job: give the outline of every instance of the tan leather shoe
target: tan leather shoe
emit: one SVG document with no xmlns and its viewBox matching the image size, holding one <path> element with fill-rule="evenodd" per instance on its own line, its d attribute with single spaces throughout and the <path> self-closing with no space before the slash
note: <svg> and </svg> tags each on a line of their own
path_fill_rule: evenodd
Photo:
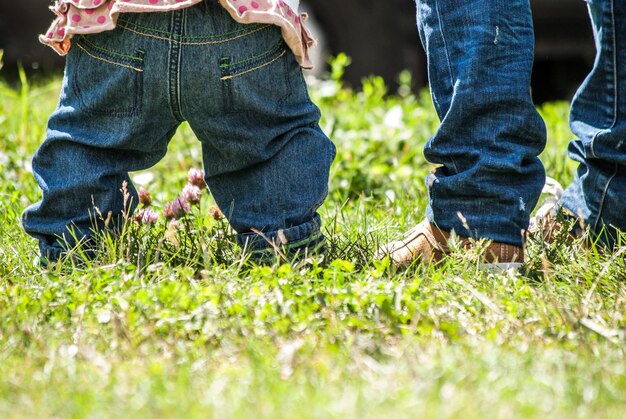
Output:
<svg viewBox="0 0 626 419">
<path fill-rule="evenodd" d="M 423 263 L 435 263 L 439 261 L 446 255 L 450 253 L 448 242 L 450 238 L 450 233 L 440 230 L 427 220 L 425 220 L 406 233 L 404 239 L 389 243 L 379 249 L 376 254 L 377 259 L 381 259 L 388 255 L 393 263 L 400 266 L 407 266 L 417 260 Z M 498 242 L 490 242 L 483 254 L 483 263 L 505 269 L 519 267 L 524 261 L 524 252 L 522 247 Z M 460 237 L 460 245 L 464 248 L 470 248 L 476 244 L 470 239 Z"/>
</svg>

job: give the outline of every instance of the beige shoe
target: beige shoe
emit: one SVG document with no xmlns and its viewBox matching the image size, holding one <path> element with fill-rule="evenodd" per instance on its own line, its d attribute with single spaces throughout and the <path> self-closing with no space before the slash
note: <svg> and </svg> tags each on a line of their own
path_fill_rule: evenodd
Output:
<svg viewBox="0 0 626 419">
<path fill-rule="evenodd" d="M 425 220 L 407 232 L 404 239 L 389 243 L 378 250 L 375 256 L 379 259 L 389 256 L 393 264 L 401 266 L 407 266 L 417 260 L 427 264 L 437 262 L 450 252 L 448 245 L 450 234 L 440 230 L 427 220 Z M 485 264 L 504 269 L 517 268 L 524 262 L 524 252 L 522 247 L 498 242 L 491 242 L 484 251 L 483 258 Z M 470 248 L 476 243 L 466 238 L 460 238 L 460 245 L 464 248 Z"/>
</svg>

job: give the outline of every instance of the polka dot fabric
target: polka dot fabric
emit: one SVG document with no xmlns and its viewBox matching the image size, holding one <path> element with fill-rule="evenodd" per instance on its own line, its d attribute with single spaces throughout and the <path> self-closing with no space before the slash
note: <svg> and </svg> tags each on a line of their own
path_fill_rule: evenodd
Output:
<svg viewBox="0 0 626 419">
<path fill-rule="evenodd" d="M 175 10 L 196 5 L 204 0 L 59 0 L 50 8 L 57 16 L 48 31 L 40 37 L 40 41 L 52 47 L 61 55 L 66 55 L 71 46 L 71 39 L 74 34 L 90 34 L 97 33 L 115 28 L 118 15 L 122 13 L 154 12 Z M 283 0 L 220 0 L 220 4 L 226 9 L 235 20 L 243 24 L 254 23 L 274 24 L 281 28 L 284 39 L 295 55 L 301 66 L 305 68 L 311 68 L 312 64 L 309 58 L 308 51 L 314 44 L 314 40 L 305 25 L 306 14 L 300 14 Z"/>
</svg>

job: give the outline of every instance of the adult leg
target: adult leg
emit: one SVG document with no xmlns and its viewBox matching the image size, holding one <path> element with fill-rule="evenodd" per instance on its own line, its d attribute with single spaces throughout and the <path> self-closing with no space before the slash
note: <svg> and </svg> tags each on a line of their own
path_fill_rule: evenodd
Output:
<svg viewBox="0 0 626 419">
<path fill-rule="evenodd" d="M 429 161 L 441 165 L 428 178 L 430 201 L 427 218 L 444 231 L 453 231 L 464 237 L 485 238 L 522 247 L 530 213 L 535 206 L 545 179 L 543 167 L 537 156 L 545 146 L 545 127 L 532 102 L 530 94 L 530 77 L 532 68 L 534 39 L 529 0 L 473 0 L 460 3 L 443 0 L 417 0 L 420 35 L 427 51 L 430 86 L 435 106 L 442 123 L 438 131 L 426 144 L 425 155 Z"/>
<path fill-rule="evenodd" d="M 580 164 L 574 180 L 566 190 L 562 199 L 562 206 L 573 215 L 581 218 L 592 234 L 597 235 L 607 244 L 614 244 L 616 229 L 626 231 L 626 46 L 626 2 L 614 0 L 594 0 L 588 2 L 596 43 L 597 53 L 594 67 L 574 98 L 571 111 L 571 127 L 577 138 L 569 144 L 569 156 Z"/>
<path fill-rule="evenodd" d="M 407 233 L 404 240 L 392 243 L 383 249 L 396 263 L 407 264 L 416 259 L 427 261 L 439 258 L 448 251 L 446 242 L 452 230 L 464 238 L 485 238 L 494 241 L 485 256 L 487 262 L 519 262 L 523 260 L 523 245 L 531 211 L 537 203 L 545 177 L 543 166 L 537 157 L 545 145 L 545 127 L 531 100 L 530 87 L 534 39 L 529 0 L 471 0 L 460 2 L 445 0 L 416 0 L 419 33 L 427 54 L 430 87 L 434 104 L 442 125 L 425 146 L 425 157 L 431 162 L 439 165 L 427 178 L 429 197 L 426 220 Z"/>
</svg>

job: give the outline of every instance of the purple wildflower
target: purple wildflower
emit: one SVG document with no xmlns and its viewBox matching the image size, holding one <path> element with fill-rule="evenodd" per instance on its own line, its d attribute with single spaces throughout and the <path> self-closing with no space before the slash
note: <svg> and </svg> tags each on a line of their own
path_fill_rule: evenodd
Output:
<svg viewBox="0 0 626 419">
<path fill-rule="evenodd" d="M 155 224 L 158 220 L 158 213 L 153 210 L 143 208 L 135 212 L 133 216 L 133 220 L 139 224 L 145 224 L 150 225 Z"/>
<path fill-rule="evenodd" d="M 183 199 L 190 204 L 195 205 L 199 204 L 202 196 L 202 190 L 197 186 L 189 183 L 183 188 L 182 195 Z"/>
<path fill-rule="evenodd" d="M 166 204 L 163 210 L 163 214 L 167 220 L 177 219 L 182 217 L 189 212 L 190 208 L 189 204 L 182 198 L 178 197 L 175 201 Z"/>
<path fill-rule="evenodd" d="M 193 168 L 189 170 L 188 175 L 188 180 L 189 184 L 196 186 L 201 189 L 205 189 L 206 185 L 204 181 L 204 171 Z"/>
<path fill-rule="evenodd" d="M 190 208 L 189 204 L 183 199 L 179 197 L 173 203 L 172 209 L 177 218 L 179 218 L 183 216 L 187 213 L 189 212 Z"/>
<path fill-rule="evenodd" d="M 172 203 L 166 203 L 162 211 L 163 215 L 167 220 L 171 220 L 175 218 L 174 215 L 172 208 Z"/>
</svg>

